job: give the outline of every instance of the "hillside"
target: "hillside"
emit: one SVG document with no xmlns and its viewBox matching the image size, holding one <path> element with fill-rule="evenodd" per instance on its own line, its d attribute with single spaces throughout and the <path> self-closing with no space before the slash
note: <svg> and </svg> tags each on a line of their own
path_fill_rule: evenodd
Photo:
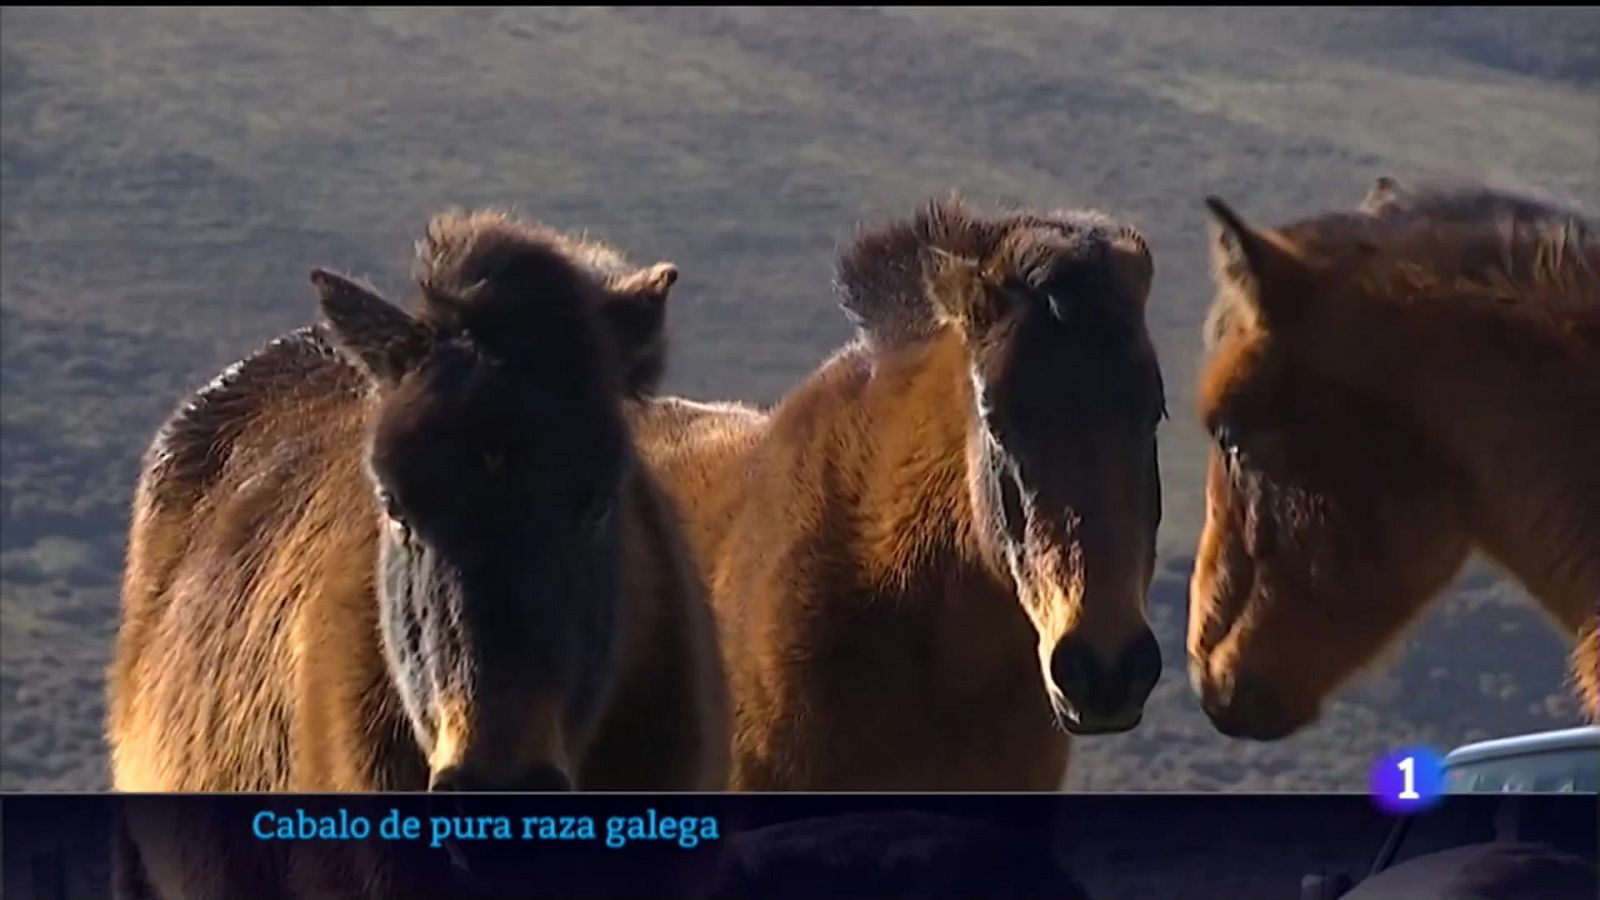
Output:
<svg viewBox="0 0 1600 900">
<path fill-rule="evenodd" d="M 1214 734 L 1195 705 L 1182 672 L 1185 584 L 1198 528 L 1205 441 L 1191 414 L 1201 317 L 1209 299 L 1202 195 L 1216 192 L 1262 222 L 1358 200 L 1373 175 L 1444 171 L 1513 176 L 1593 208 L 1600 205 L 1600 12 L 1593 10 L 980 10 L 842 9 L 98 10 L 6 8 L 0 15 L 0 751 L 0 789 L 103 788 L 103 673 L 114 625 L 126 513 L 138 458 L 161 416 L 223 366 L 314 314 L 306 272 L 317 264 L 364 273 L 389 290 L 404 283 L 411 243 L 429 213 L 448 205 L 506 204 L 562 227 L 593 229 L 641 260 L 673 259 L 684 273 L 672 300 L 672 391 L 771 402 L 850 333 L 829 291 L 833 249 L 854 223 L 907 212 L 927 196 L 957 187 L 977 201 L 1098 206 L 1141 225 L 1158 259 L 1151 314 L 1175 415 L 1161 436 L 1165 505 L 1162 576 L 1151 603 L 1169 667 L 1137 733 L 1077 742 L 1068 786 L 1100 790 L 1364 789 L 1366 762 L 1382 748 L 1414 739 L 1446 744 L 1576 721 L 1562 684 L 1563 644 L 1512 588 L 1479 569 L 1422 626 L 1383 676 L 1346 696 L 1319 727 L 1279 745 L 1236 744 Z"/>
</svg>

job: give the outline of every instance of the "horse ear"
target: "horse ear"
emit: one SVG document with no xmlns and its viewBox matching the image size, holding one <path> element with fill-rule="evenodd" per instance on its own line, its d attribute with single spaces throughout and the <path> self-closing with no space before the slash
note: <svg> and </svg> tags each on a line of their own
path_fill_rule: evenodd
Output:
<svg viewBox="0 0 1600 900">
<path fill-rule="evenodd" d="M 1204 201 L 1217 222 L 1212 254 L 1214 275 L 1219 282 L 1231 282 L 1239 286 L 1263 325 L 1285 324 L 1296 314 L 1306 282 L 1307 265 L 1294 245 L 1282 235 L 1272 229 L 1259 229 L 1249 225 L 1220 198 L 1211 195 Z"/>
<path fill-rule="evenodd" d="M 1142 305 L 1147 301 L 1152 286 L 1154 274 L 1154 261 L 1146 240 L 1140 232 L 1131 226 L 1122 226 L 1111 243 L 1111 264 L 1117 280 L 1127 295 L 1135 299 Z"/>
<path fill-rule="evenodd" d="M 979 333 L 997 318 L 1000 300 L 994 295 L 998 289 L 992 286 L 980 263 L 930 245 L 925 288 L 938 320 L 955 326 L 967 334 Z"/>
<path fill-rule="evenodd" d="M 668 261 L 661 261 L 645 268 L 624 279 L 614 290 L 619 293 L 626 293 L 641 300 L 662 304 L 668 297 L 671 287 L 678 281 L 679 271 L 675 264 Z"/>
<path fill-rule="evenodd" d="M 674 263 L 662 261 L 638 271 L 611 286 L 600 309 L 602 321 L 610 335 L 621 367 L 624 387 L 631 395 L 651 394 L 659 385 L 666 366 L 666 338 L 665 329 L 666 301 L 680 273 Z"/>
<path fill-rule="evenodd" d="M 407 313 L 386 301 L 371 288 L 319 267 L 309 276 L 319 295 L 319 305 L 335 344 L 350 360 L 381 386 L 392 386 L 418 365 L 428 349 L 429 337 L 426 329 Z"/>
<path fill-rule="evenodd" d="M 1395 176 L 1383 175 L 1375 178 L 1365 195 L 1359 208 L 1361 212 L 1373 215 L 1379 215 L 1404 206 L 1410 197 L 1410 191 Z"/>
</svg>

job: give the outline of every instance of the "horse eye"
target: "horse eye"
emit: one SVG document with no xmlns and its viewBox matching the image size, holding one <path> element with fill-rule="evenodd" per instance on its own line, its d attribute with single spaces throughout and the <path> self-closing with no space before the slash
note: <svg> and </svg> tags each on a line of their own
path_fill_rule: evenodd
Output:
<svg viewBox="0 0 1600 900">
<path fill-rule="evenodd" d="M 379 500 L 384 513 L 389 519 L 397 524 L 404 525 L 404 517 L 397 500 L 391 492 L 385 490 L 379 492 Z"/>
<path fill-rule="evenodd" d="M 1054 292 L 1049 292 L 1045 295 L 1051 316 L 1058 322 L 1065 324 L 1069 321 L 1070 308 L 1065 299 Z"/>
<path fill-rule="evenodd" d="M 1228 426 L 1224 425 L 1217 429 L 1215 436 L 1219 450 L 1232 461 L 1236 462 L 1242 455 L 1236 435 L 1233 429 Z"/>
<path fill-rule="evenodd" d="M 591 531 L 598 531 L 607 525 L 614 509 L 614 497 L 609 492 L 597 491 L 587 500 L 583 507 L 582 518 L 584 526 Z"/>
</svg>

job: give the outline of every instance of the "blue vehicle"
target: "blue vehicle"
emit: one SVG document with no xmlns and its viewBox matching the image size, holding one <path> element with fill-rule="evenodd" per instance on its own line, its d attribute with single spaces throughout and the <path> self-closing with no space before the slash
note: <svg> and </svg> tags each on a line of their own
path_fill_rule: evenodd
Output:
<svg viewBox="0 0 1600 900">
<path fill-rule="evenodd" d="M 1448 897 L 1536 897 L 1542 900 L 1591 900 L 1600 895 L 1596 824 L 1600 803 L 1562 804 L 1559 810 L 1527 799 L 1527 794 L 1600 794 L 1600 727 L 1583 727 L 1520 735 L 1468 744 L 1451 751 L 1444 760 L 1445 790 L 1451 794 L 1500 796 L 1498 800 L 1480 796 L 1445 813 L 1437 809 L 1398 819 L 1364 879 L 1357 885 L 1344 873 L 1307 875 L 1301 882 L 1300 900 L 1441 900 Z"/>
</svg>

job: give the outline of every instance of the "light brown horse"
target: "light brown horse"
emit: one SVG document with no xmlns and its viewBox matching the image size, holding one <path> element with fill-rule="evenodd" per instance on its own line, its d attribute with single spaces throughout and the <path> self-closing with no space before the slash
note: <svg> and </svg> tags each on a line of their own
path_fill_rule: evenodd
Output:
<svg viewBox="0 0 1600 900">
<path fill-rule="evenodd" d="M 1208 326 L 1209 353 L 1199 395 L 1200 416 L 1215 439 L 1207 479 L 1207 514 L 1192 582 L 1188 645 L 1192 682 L 1215 726 L 1224 734 L 1261 740 L 1281 739 L 1315 720 L 1326 697 L 1380 654 L 1456 576 L 1473 549 L 1512 572 L 1576 644 L 1573 673 L 1591 719 L 1600 703 L 1600 345 L 1600 234 L 1578 216 L 1539 201 L 1481 187 L 1407 186 L 1386 177 L 1375 183 L 1359 212 L 1322 214 L 1275 229 L 1251 226 L 1219 199 L 1207 201 L 1219 224 L 1214 257 L 1218 294 Z"/>
<path fill-rule="evenodd" d="M 654 387 L 662 365 L 662 308 L 677 271 L 668 263 L 637 270 L 610 248 L 491 212 L 436 216 L 419 246 L 417 313 L 405 313 L 362 285 L 321 269 L 312 275 L 326 322 L 273 342 L 194 395 L 163 425 L 145 457 L 135 500 L 123 590 L 123 619 L 110 672 L 108 726 L 114 787 L 126 791 L 345 791 L 513 789 L 717 789 L 726 781 L 726 691 L 707 599 L 667 498 L 636 458 L 623 407 Z"/>
<path fill-rule="evenodd" d="M 639 424 L 642 446 L 677 499 L 713 594 L 735 704 L 734 788 L 758 790 L 1055 790 L 1065 770 L 1068 735 L 1130 730 L 1161 671 L 1160 653 L 1144 614 L 1160 511 L 1155 431 L 1165 412 L 1159 368 L 1143 321 L 1153 262 L 1139 231 L 1092 212 L 981 214 L 954 198 L 929 204 L 918 216 L 860 234 L 838 262 L 844 305 L 862 332 L 769 410 L 675 399 L 655 400 Z"/>
</svg>

